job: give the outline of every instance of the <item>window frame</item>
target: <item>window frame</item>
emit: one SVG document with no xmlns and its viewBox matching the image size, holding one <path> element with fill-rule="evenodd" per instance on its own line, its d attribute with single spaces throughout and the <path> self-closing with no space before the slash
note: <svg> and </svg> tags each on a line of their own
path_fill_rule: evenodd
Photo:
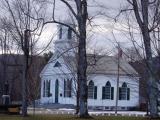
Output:
<svg viewBox="0 0 160 120">
<path fill-rule="evenodd" d="M 109 81 L 107 81 L 105 86 L 102 87 L 102 99 L 107 100 L 114 100 L 114 87 L 111 86 L 111 82 Z"/>
<path fill-rule="evenodd" d="M 123 82 L 121 87 L 119 87 L 119 100 L 130 100 L 130 89 L 127 84 L 128 83 Z"/>
<path fill-rule="evenodd" d="M 68 80 L 64 79 L 64 97 L 69 98 L 73 97 L 72 96 L 72 79 L 66 79 Z"/>
<path fill-rule="evenodd" d="M 94 82 L 91 80 L 88 84 L 88 99 L 94 99 Z"/>
<path fill-rule="evenodd" d="M 97 90 L 98 89 L 97 86 L 94 85 L 94 82 L 91 80 L 91 81 L 89 81 L 89 83 L 88 83 L 88 99 L 97 99 Z M 90 84 L 92 84 L 90 85 Z M 91 86 L 92 85 L 92 86 Z"/>
<path fill-rule="evenodd" d="M 44 80 L 43 85 L 43 97 L 51 97 L 52 93 L 51 95 L 51 80 Z"/>
</svg>

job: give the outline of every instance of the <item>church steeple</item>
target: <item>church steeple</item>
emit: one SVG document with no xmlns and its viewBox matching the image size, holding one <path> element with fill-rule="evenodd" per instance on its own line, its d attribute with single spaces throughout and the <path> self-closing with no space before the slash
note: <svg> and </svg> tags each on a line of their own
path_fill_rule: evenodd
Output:
<svg viewBox="0 0 160 120">
<path fill-rule="evenodd" d="M 72 32 L 71 28 L 61 25 L 58 26 L 59 32 L 58 31 L 59 36 L 59 40 L 63 39 L 68 40 L 72 39 L 73 35 L 72 37 Z"/>
<path fill-rule="evenodd" d="M 75 47 L 75 43 L 76 43 L 75 39 L 75 35 L 74 35 L 72 30 L 70 30 L 72 29 L 63 25 L 58 25 L 58 35 L 57 39 L 58 38 L 55 42 L 55 52 L 59 54 L 63 54 L 74 55 Z"/>
</svg>

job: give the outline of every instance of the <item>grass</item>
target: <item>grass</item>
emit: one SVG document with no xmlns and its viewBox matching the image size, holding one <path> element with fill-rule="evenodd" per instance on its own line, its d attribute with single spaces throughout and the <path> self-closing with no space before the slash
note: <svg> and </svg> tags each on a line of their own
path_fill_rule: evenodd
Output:
<svg viewBox="0 0 160 120">
<path fill-rule="evenodd" d="M 89 120 L 87 119 L 81 119 L 77 117 L 69 115 L 34 115 L 36 116 L 31 115 L 27 117 L 24 118 L 20 116 L 10 115 L 0 115 L 0 120 Z M 149 119 L 141 117 L 121 117 L 119 116 L 115 117 L 111 116 L 113 117 L 109 116 L 93 116 L 93 119 L 88 119 L 91 120 L 149 120 Z M 156 120 L 158 120 L 157 118 Z"/>
</svg>

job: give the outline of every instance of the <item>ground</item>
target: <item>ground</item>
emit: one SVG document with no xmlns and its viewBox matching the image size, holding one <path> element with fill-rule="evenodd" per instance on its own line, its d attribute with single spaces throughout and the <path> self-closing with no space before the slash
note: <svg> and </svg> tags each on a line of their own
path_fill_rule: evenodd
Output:
<svg viewBox="0 0 160 120">
<path fill-rule="evenodd" d="M 71 105 L 59 104 L 46 104 L 42 105 L 36 105 L 35 112 L 37 114 L 71 114 L 71 115 L 75 114 L 76 110 L 75 112 L 75 106 Z M 118 115 L 125 116 L 137 116 L 142 117 L 146 116 L 146 112 L 140 111 L 118 111 Z M 92 110 L 90 109 L 88 110 L 90 115 L 94 115 L 103 116 L 103 115 L 108 116 L 115 114 L 115 111 L 110 111 L 96 110 Z M 32 114 L 34 110 L 33 106 L 29 106 L 31 107 L 28 107 L 28 113 L 31 114 Z"/>
<path fill-rule="evenodd" d="M 0 120 L 87 120 L 85 119 L 81 119 L 75 116 L 71 115 L 34 115 L 36 116 L 32 115 L 31 115 L 23 119 L 21 116 L 13 115 L 0 115 Z M 93 119 L 89 119 L 92 120 L 148 120 L 147 118 L 143 117 L 122 117 L 116 116 L 118 117 L 108 116 L 102 116 L 104 117 L 100 116 L 93 116 Z M 157 120 L 159 120 L 158 118 Z"/>
</svg>

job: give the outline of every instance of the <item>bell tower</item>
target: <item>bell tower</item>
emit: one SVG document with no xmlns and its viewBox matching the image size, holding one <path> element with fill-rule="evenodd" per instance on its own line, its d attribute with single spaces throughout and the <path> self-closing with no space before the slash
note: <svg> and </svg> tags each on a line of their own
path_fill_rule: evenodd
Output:
<svg viewBox="0 0 160 120">
<path fill-rule="evenodd" d="M 58 38 L 55 42 L 55 52 L 59 54 L 59 55 L 66 54 L 64 55 L 69 55 L 73 56 L 75 53 L 76 41 L 75 37 L 76 39 L 75 35 L 71 29 L 72 28 L 67 27 L 63 25 L 58 25 L 58 35 L 57 39 Z M 73 25 L 69 25 L 72 27 L 73 27 Z"/>
</svg>

